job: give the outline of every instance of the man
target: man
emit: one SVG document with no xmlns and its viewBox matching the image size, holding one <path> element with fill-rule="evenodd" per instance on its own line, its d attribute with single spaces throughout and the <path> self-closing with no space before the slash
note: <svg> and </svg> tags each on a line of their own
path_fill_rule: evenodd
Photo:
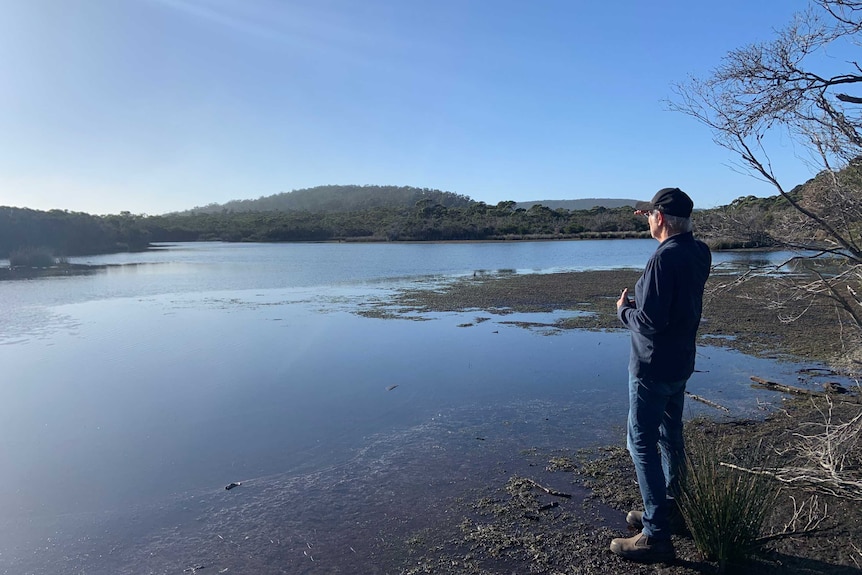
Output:
<svg viewBox="0 0 862 575">
<path fill-rule="evenodd" d="M 685 465 L 682 418 L 686 382 L 694 371 L 696 334 L 701 317 L 704 286 L 710 272 L 711 256 L 708 246 L 693 237 L 690 218 L 694 202 L 679 188 L 665 188 L 658 191 L 650 202 L 637 202 L 635 214 L 648 217 L 651 236 L 660 243 L 636 285 L 634 301 L 625 288 L 616 303 L 619 320 L 631 331 L 631 350 L 629 366 L 629 408 L 627 446 L 633 460 L 645 511 L 631 511 L 626 518 L 630 525 L 643 528 L 635 537 L 612 539 L 611 551 L 627 559 L 647 562 L 672 560 L 675 555 L 671 539 L 671 516 L 677 511 L 674 500 Z"/>
</svg>

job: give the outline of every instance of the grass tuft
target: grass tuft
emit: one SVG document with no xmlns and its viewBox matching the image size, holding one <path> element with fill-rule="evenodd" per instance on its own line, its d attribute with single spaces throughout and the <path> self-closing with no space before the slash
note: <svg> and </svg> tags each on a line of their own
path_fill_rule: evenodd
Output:
<svg viewBox="0 0 862 575">
<path fill-rule="evenodd" d="M 697 548 L 708 560 L 717 562 L 722 573 L 730 566 L 740 564 L 759 551 L 764 524 L 771 512 L 776 500 L 778 488 L 774 481 L 761 475 L 744 473 L 720 465 L 715 445 L 708 445 L 705 438 L 689 441 L 688 470 L 682 485 L 679 500 L 680 508 Z M 754 462 L 759 458 L 760 450 L 756 450 L 747 457 L 747 467 L 758 467 Z"/>
</svg>

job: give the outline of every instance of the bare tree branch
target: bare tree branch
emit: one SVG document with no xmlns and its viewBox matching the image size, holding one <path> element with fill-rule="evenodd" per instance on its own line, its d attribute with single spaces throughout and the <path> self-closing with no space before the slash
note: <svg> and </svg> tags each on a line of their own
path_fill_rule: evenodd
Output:
<svg viewBox="0 0 862 575">
<path fill-rule="evenodd" d="M 856 97 L 841 93 L 836 94 L 837 99 L 844 102 L 858 104 L 862 104 L 862 97 Z"/>
</svg>

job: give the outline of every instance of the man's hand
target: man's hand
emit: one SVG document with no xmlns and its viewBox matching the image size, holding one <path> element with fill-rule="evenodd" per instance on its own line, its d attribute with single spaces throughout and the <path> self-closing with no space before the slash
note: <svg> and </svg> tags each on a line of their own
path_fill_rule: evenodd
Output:
<svg viewBox="0 0 862 575">
<path fill-rule="evenodd" d="M 622 291 L 620 296 L 616 303 L 617 309 L 618 311 L 622 307 L 634 307 L 634 302 L 629 299 L 628 292 L 628 288 L 624 288 Z"/>
</svg>

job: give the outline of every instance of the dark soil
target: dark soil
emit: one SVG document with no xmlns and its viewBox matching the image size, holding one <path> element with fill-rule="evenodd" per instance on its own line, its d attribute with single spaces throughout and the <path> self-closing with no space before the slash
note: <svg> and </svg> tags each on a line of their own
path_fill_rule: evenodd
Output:
<svg viewBox="0 0 862 575">
<path fill-rule="evenodd" d="M 685 575 L 721 572 L 718 563 L 704 559 L 690 535 L 673 536 L 678 559 L 671 563 L 647 565 L 628 563 L 608 551 L 610 539 L 635 534 L 623 522 L 628 509 L 640 508 L 640 499 L 630 458 L 622 445 L 581 452 L 571 459 L 551 457 L 545 470 L 535 472 L 551 489 L 576 493 L 573 498 L 555 497 L 544 492 L 529 478 L 514 476 L 505 485 L 489 486 L 487 493 L 453 511 L 453 523 L 415 534 L 408 540 L 410 556 L 402 573 L 466 574 L 485 575 L 504 573 L 595 574 L 616 573 Z M 756 556 L 744 563 L 725 566 L 725 573 L 772 575 L 785 574 L 859 574 L 862 563 L 859 541 L 862 525 L 859 502 L 821 495 L 816 500 L 817 517 L 826 516 L 813 532 L 778 535 L 790 520 L 794 505 L 811 504 L 810 492 L 783 486 L 764 529 L 764 537 L 773 534 Z M 786 409 L 761 422 L 718 423 L 701 420 L 688 423 L 688 437 L 709 437 L 708 443 L 693 440 L 690 444 L 708 445 L 720 459 L 734 463 L 741 455 L 760 449 L 774 454 L 774 447 L 786 444 L 803 419 L 823 419 L 812 403 L 792 402 Z M 804 519 L 791 529 L 802 531 L 807 523 Z M 587 497 L 576 497 L 583 488 L 589 489 Z"/>
<path fill-rule="evenodd" d="M 512 476 L 505 485 L 490 485 L 473 499 L 463 501 L 450 511 L 451 522 L 407 536 L 403 574 L 466 574 L 485 575 L 505 573 L 592 574 L 620 573 L 684 575 L 721 572 L 718 564 L 703 557 L 690 536 L 674 536 L 677 559 L 669 564 L 643 565 L 624 561 L 608 551 L 611 538 L 632 535 L 624 523 L 627 510 L 640 508 L 640 499 L 630 458 L 623 445 L 593 449 L 570 457 L 547 453 L 547 466 L 526 477 Z M 623 287 L 633 288 L 640 273 L 633 271 L 588 272 L 467 278 L 432 290 L 409 290 L 362 313 L 381 317 L 439 311 L 485 310 L 494 313 L 571 310 L 588 313 L 553 324 L 556 328 L 618 329 L 614 303 Z M 726 345 L 754 355 L 840 362 L 850 342 L 832 310 L 802 301 L 777 303 L 772 280 L 760 278 L 730 288 L 728 276 L 710 279 L 701 332 L 712 345 Z M 822 520 L 814 531 L 803 533 L 806 521 L 788 526 L 795 505 L 811 505 L 812 490 L 773 481 L 781 489 L 764 528 L 765 539 L 759 553 L 743 564 L 727 565 L 725 573 L 791 574 L 862 573 L 862 503 L 843 497 L 818 495 L 815 517 Z M 735 463 L 748 462 L 752 453 L 768 454 L 770 466 L 791 465 L 799 459 L 793 449 L 800 431 L 822 430 L 831 405 L 832 424 L 851 419 L 861 409 L 857 403 L 842 403 L 837 396 L 830 405 L 823 398 L 790 399 L 764 420 L 724 422 L 697 420 L 686 423 L 691 451 L 706 449 L 722 462 Z M 859 476 L 862 458 L 857 444 L 847 459 L 847 469 Z M 569 498 L 547 493 L 540 486 L 574 495 Z M 799 317 L 793 322 L 782 321 L 785 316 Z"/>
</svg>

